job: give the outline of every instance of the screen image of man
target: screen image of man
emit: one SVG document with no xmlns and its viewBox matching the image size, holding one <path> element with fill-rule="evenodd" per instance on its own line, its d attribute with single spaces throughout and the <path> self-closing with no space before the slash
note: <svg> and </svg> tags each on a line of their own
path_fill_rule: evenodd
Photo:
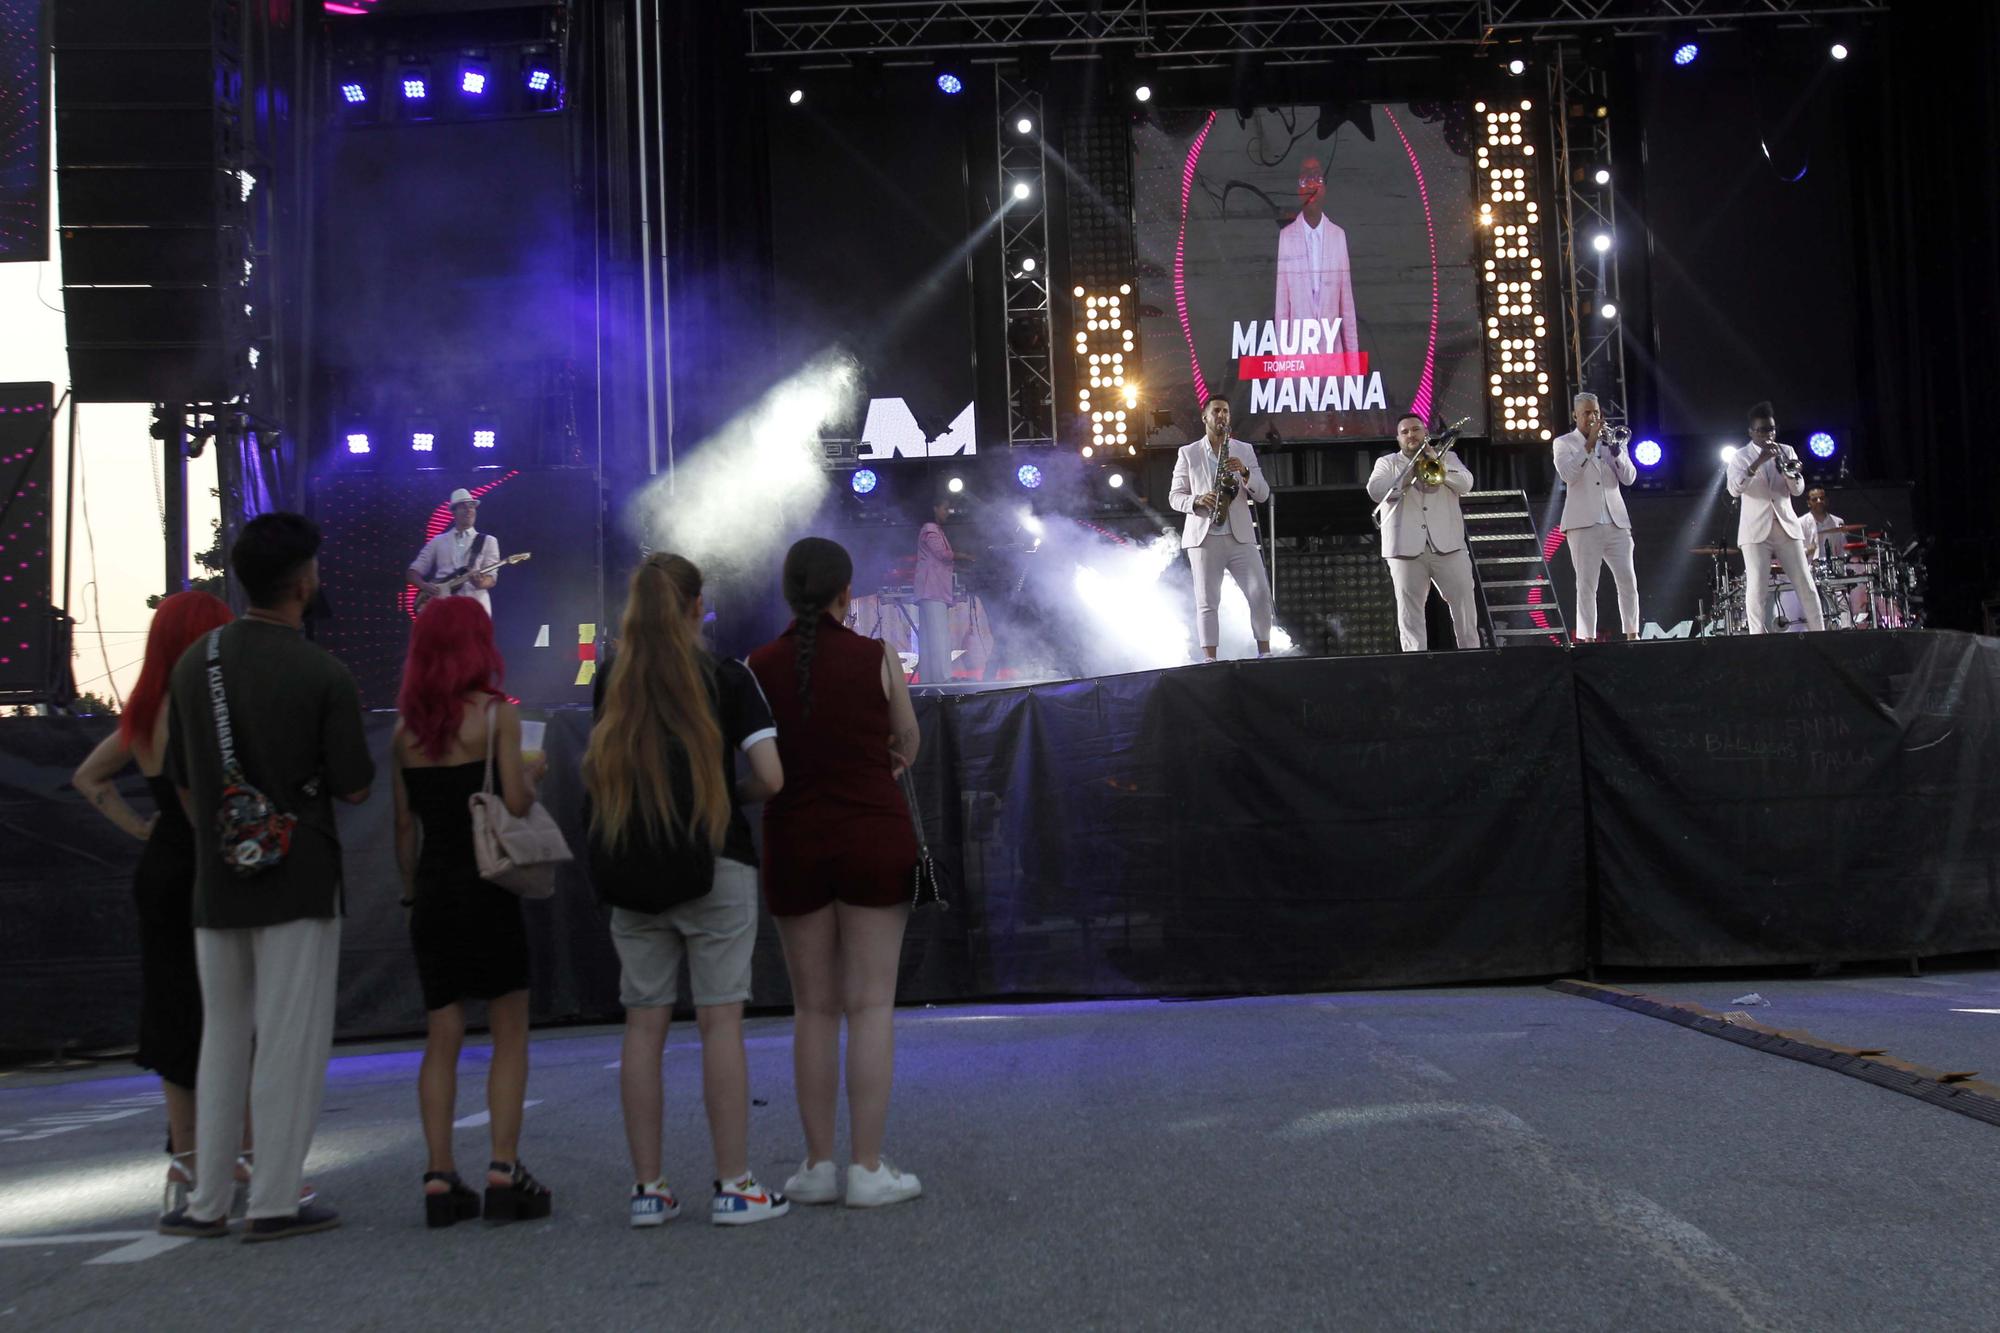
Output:
<svg viewBox="0 0 2000 1333">
<path fill-rule="evenodd" d="M 1325 180 L 1319 159 L 1308 157 L 1301 166 L 1298 182 L 1301 212 L 1279 232 L 1274 319 L 1278 321 L 1339 321 L 1332 344 L 1323 351 L 1353 353 L 1359 349 L 1350 260 L 1345 231 L 1323 215 Z"/>
</svg>

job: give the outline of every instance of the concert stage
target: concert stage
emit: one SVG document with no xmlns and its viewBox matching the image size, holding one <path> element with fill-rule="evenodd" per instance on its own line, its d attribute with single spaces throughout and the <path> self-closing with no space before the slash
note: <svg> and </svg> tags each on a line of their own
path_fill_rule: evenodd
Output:
<svg viewBox="0 0 2000 1333">
<path fill-rule="evenodd" d="M 1239 662 L 1006 689 L 917 693 L 925 744 L 916 775 L 931 839 L 957 885 L 950 911 L 918 918 L 906 949 L 902 1000 L 1287 992 L 1535 977 L 1605 967 L 1711 967 L 1939 956 L 2000 946 L 2000 641 L 1951 632 L 1883 631 L 1389 656 Z M 63 783 L 103 726 L 60 719 L 8 719 L 0 723 L 10 861 L 0 873 L 0 1048 L 105 1047 L 132 1040 L 139 989 L 128 881 L 138 845 L 116 839 Z M 422 1015 L 395 883 L 386 775 L 368 804 L 341 816 L 350 873 L 338 1030 L 346 1037 L 416 1030 Z M 553 901 L 531 905 L 538 1019 L 609 1018 L 617 1013 L 615 956 L 582 874 L 571 870 Z M 587 712 L 550 713 L 547 803 L 575 832 Z M 787 1003 L 783 963 L 768 919 L 758 945 L 755 1003 Z M 370 739 L 384 754 L 392 718 L 375 714 Z"/>
</svg>

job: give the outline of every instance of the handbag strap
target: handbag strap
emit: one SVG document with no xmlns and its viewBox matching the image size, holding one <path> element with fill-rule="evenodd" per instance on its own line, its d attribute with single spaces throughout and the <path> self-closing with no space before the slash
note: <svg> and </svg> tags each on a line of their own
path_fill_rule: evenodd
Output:
<svg viewBox="0 0 2000 1333">
<path fill-rule="evenodd" d="M 219 638 L 221 630 L 217 628 L 209 632 L 207 638 L 206 671 L 224 781 L 230 784 L 241 779 L 241 771 L 235 753 L 219 656 Z"/>
<path fill-rule="evenodd" d="M 493 767 L 496 739 L 495 713 L 497 709 L 498 699 L 489 698 L 485 710 L 488 735 L 486 747 L 485 766 L 482 784 L 482 794 L 493 794 Z"/>
<path fill-rule="evenodd" d="M 922 821 L 918 814 L 917 801 L 909 771 L 906 767 L 899 776 L 899 780 L 911 818 L 916 839 L 921 853 L 927 858 L 930 854 L 927 839 Z"/>
</svg>

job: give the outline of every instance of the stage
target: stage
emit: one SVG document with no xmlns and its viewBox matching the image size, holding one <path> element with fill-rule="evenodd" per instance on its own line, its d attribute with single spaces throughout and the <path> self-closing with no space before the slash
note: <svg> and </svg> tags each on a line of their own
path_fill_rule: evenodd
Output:
<svg viewBox="0 0 2000 1333">
<path fill-rule="evenodd" d="M 2000 642 L 1952 632 L 1883 631 L 1369 657 L 1246 661 L 1012 688 L 915 692 L 925 744 L 915 773 L 928 832 L 956 887 L 950 909 L 913 922 L 899 997 L 909 1003 L 985 998 L 1279 993 L 1545 977 L 1599 968 L 1694 968 L 1935 957 L 2000 947 Z M 0 723 L 10 863 L 0 874 L 0 1049 L 113 1048 L 133 1040 L 139 984 L 129 881 L 139 844 L 118 840 L 65 782 L 104 726 L 86 720 L 11 718 Z M 341 813 L 349 873 L 338 1029 L 346 1037 L 416 1031 L 423 1018 L 394 873 L 386 774 L 367 805 Z M 601 915 L 580 871 L 568 871 L 554 900 L 530 905 L 538 1021 L 615 1018 L 618 971 Z M 547 804 L 576 836 L 587 712 L 549 712 Z M 755 1004 L 788 1003 L 782 959 L 768 918 L 758 944 Z M 377 759 L 386 752 L 392 717 L 370 716 Z"/>
</svg>

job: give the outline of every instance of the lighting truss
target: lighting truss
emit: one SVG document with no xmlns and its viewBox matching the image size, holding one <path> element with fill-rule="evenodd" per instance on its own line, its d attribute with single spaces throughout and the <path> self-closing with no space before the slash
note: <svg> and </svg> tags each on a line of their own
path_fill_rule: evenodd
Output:
<svg viewBox="0 0 2000 1333">
<path fill-rule="evenodd" d="M 996 69 L 997 198 L 1003 211 L 999 231 L 1007 349 L 1004 361 L 1007 395 L 1008 445 L 1053 447 L 1054 392 L 1043 109 L 1040 90 Z M 1031 119 L 1033 131 L 1023 136 L 1014 127 L 1023 115 Z M 1030 188 L 1026 199 L 1015 197 L 1015 186 L 1024 183 Z"/>
<path fill-rule="evenodd" d="M 1566 328 L 1565 357 L 1570 391 L 1596 393 L 1607 424 L 1628 425 L 1626 373 L 1622 336 L 1623 314 L 1606 319 L 1601 311 L 1619 301 L 1615 177 L 1610 185 L 1597 186 L 1591 172 L 1612 162 L 1609 75 L 1568 57 L 1558 48 L 1548 74 L 1556 110 L 1556 178 L 1563 195 L 1558 236 Z M 1599 254 L 1590 248 L 1591 237 L 1601 234 L 1614 238 L 1610 250 Z"/>
<path fill-rule="evenodd" d="M 825 58 L 897 51 L 942 51 L 997 55 L 1038 47 L 1058 57 L 1088 57 L 1114 52 L 1181 63 L 1227 63 L 1246 51 L 1281 51 L 1291 55 L 1349 52 L 1378 57 L 1445 49 L 1480 50 L 1494 43 L 1584 36 L 1633 37 L 1670 31 L 1715 31 L 1767 24 L 1794 26 L 1817 19 L 1886 13 L 1891 0 L 1376 0 L 1321 0 L 1317 3 L 1263 4 L 1240 9 L 1120 0 L 885 0 L 881 2 L 751 8 L 748 12 L 750 56 L 767 59 Z"/>
<path fill-rule="evenodd" d="M 1550 405 L 1550 342 L 1542 254 L 1543 221 L 1538 198 L 1546 177 L 1537 153 L 1535 129 L 1540 122 L 1531 97 L 1492 98 L 1474 104 L 1482 282 L 1491 432 L 1494 440 L 1518 443 L 1550 440 L 1555 417 Z"/>
</svg>

